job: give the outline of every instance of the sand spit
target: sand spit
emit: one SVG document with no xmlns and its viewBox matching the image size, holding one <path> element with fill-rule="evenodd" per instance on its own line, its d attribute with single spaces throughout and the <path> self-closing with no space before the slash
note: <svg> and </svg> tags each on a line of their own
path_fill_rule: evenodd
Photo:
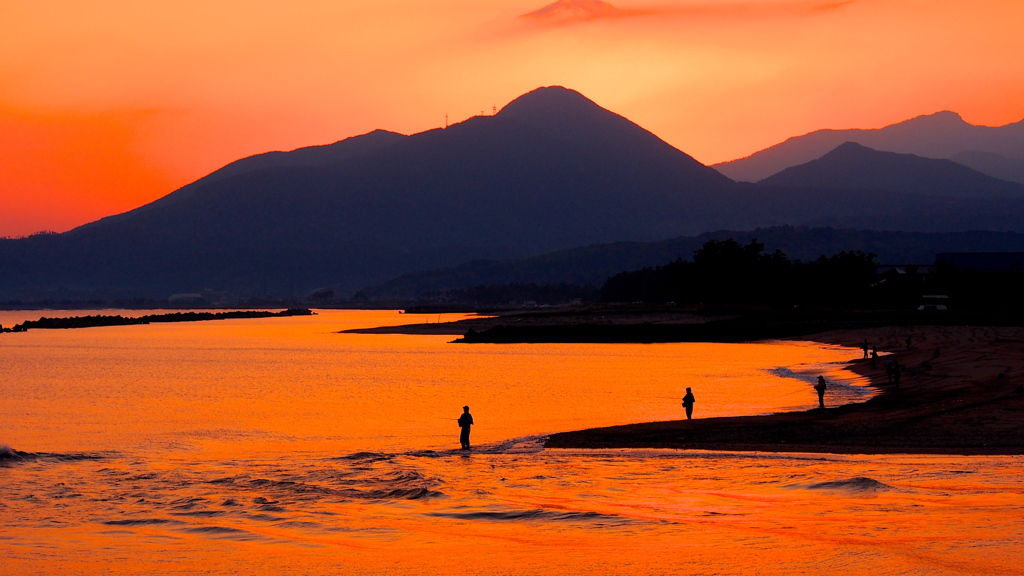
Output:
<svg viewBox="0 0 1024 576">
<path fill-rule="evenodd" d="M 759 416 L 699 419 L 699 403 L 693 420 L 654 422 L 559 433 L 548 437 L 547 448 L 662 448 L 749 451 L 869 454 L 896 453 L 987 455 L 1024 455 L 1024 328 L 955 326 L 891 327 L 825 332 L 809 338 L 820 342 L 857 347 L 866 339 L 882 353 L 893 353 L 903 367 L 900 387 L 888 384 L 882 361 L 872 370 L 870 360 L 855 360 L 848 368 L 869 378 L 881 393 L 865 403 L 801 412 Z M 906 348 L 906 336 L 911 337 L 911 348 Z"/>
</svg>

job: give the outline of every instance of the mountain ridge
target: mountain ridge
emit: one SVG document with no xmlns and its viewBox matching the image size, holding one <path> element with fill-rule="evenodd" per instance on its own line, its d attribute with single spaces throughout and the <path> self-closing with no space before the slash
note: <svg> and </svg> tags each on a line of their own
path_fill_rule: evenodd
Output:
<svg viewBox="0 0 1024 576">
<path fill-rule="evenodd" d="M 849 189 L 884 190 L 931 196 L 962 198 L 1024 197 L 1024 185 L 996 179 L 950 160 L 925 158 L 917 155 L 878 151 L 854 142 L 846 142 L 819 158 L 803 164 L 787 168 L 757 183 L 762 185 Z"/>
<path fill-rule="evenodd" d="M 963 152 L 974 150 L 1024 160 L 1024 120 L 996 127 L 973 125 L 966 122 L 955 112 L 945 111 L 917 117 L 876 129 L 824 129 L 793 137 L 743 158 L 712 165 L 715 169 L 737 181 L 757 182 L 788 168 L 817 159 L 844 142 L 854 142 L 878 151 L 915 154 L 924 157 L 938 159 L 949 158 Z M 999 178 L 997 174 L 987 174 Z"/>
<path fill-rule="evenodd" d="M 627 119 L 564 87 L 544 87 L 519 96 L 494 116 L 478 116 L 443 129 L 439 128 L 407 136 L 380 130 L 325 146 L 254 156 L 229 165 L 145 207 L 58 235 L 0 241 L 0 299 L 104 295 L 116 297 L 162 297 L 209 288 L 241 295 L 294 295 L 319 286 L 335 286 L 342 293 L 377 284 L 408 272 L 448 267 L 478 259 L 509 259 L 593 244 L 653 241 L 717 230 L 790 225 L 945 231 L 970 229 L 1017 230 L 1024 228 L 1024 200 L 935 198 L 922 202 L 920 195 L 886 191 L 738 184 Z"/>
</svg>

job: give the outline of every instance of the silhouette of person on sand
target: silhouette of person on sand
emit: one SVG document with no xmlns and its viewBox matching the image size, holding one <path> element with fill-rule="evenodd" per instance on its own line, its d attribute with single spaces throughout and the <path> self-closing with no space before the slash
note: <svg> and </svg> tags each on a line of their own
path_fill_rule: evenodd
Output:
<svg viewBox="0 0 1024 576">
<path fill-rule="evenodd" d="M 826 390 L 827 386 L 826 382 L 823 376 L 819 376 L 817 383 L 814 388 L 818 395 L 819 407 L 823 409 L 825 408 L 824 401 L 824 394 Z"/>
<path fill-rule="evenodd" d="M 887 380 L 891 385 L 893 378 L 893 371 L 895 359 L 892 355 L 889 355 L 884 363 L 887 376 Z"/>
<path fill-rule="evenodd" d="M 470 406 L 464 406 L 463 409 L 464 413 L 458 418 L 458 424 L 461 429 L 460 439 L 462 450 L 470 450 L 470 435 L 471 427 L 474 423 L 472 415 L 470 413 Z"/>
<path fill-rule="evenodd" d="M 879 356 L 877 352 L 877 347 L 873 345 L 871 352 L 871 366 L 872 370 L 877 369 L 877 363 Z"/>
<path fill-rule="evenodd" d="M 898 388 L 900 384 L 901 373 L 901 369 L 898 360 L 894 360 L 893 363 L 892 374 L 894 382 L 896 388 Z"/>
<path fill-rule="evenodd" d="M 863 351 L 863 358 L 865 359 L 869 358 L 869 344 L 867 339 L 866 338 L 863 342 L 861 347 Z"/>
<path fill-rule="evenodd" d="M 695 398 L 690 387 L 686 387 L 686 395 L 682 399 L 682 405 L 685 409 L 687 418 L 688 420 L 692 419 L 692 414 L 695 401 Z"/>
</svg>

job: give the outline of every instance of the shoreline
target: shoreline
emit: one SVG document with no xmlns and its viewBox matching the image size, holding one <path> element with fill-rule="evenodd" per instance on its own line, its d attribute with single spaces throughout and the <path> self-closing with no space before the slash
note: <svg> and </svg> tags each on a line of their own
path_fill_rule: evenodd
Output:
<svg viewBox="0 0 1024 576">
<path fill-rule="evenodd" d="M 868 401 L 831 408 L 766 415 L 699 419 L 699 400 L 694 419 L 631 424 L 550 434 L 544 448 L 659 448 L 721 451 L 866 454 L 1024 455 L 1024 396 L 1020 387 L 1024 382 L 1024 328 L 952 326 L 884 327 L 825 332 L 802 339 L 857 348 L 865 338 L 882 352 L 893 352 L 904 370 L 900 388 L 887 384 L 881 359 L 873 371 L 868 360 L 852 360 L 844 368 L 865 377 L 878 392 Z M 911 350 L 907 350 L 903 339 L 909 334 L 912 338 Z"/>
</svg>

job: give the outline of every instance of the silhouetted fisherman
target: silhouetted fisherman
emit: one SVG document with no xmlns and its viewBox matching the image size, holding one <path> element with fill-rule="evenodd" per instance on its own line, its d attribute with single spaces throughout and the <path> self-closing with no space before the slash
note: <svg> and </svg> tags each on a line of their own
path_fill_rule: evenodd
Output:
<svg viewBox="0 0 1024 576">
<path fill-rule="evenodd" d="M 826 382 L 823 376 L 819 376 L 818 381 L 814 388 L 817 393 L 819 402 L 819 407 L 823 409 L 825 408 L 824 401 L 824 394 L 826 390 L 827 386 Z"/>
<path fill-rule="evenodd" d="M 464 413 L 458 418 L 458 423 L 461 429 L 460 439 L 462 450 L 470 450 L 470 435 L 471 427 L 474 423 L 473 418 L 469 411 L 470 410 L 469 406 L 463 406 Z"/>
<path fill-rule="evenodd" d="M 871 366 L 872 370 L 877 369 L 877 363 L 879 356 L 877 352 L 877 347 L 873 345 L 871 352 Z"/>
<path fill-rule="evenodd" d="M 863 358 L 865 359 L 869 358 L 869 344 L 867 339 L 865 339 L 861 346 L 863 351 Z"/>
<path fill-rule="evenodd" d="M 900 366 L 898 360 L 894 360 L 892 373 L 895 386 L 897 388 L 899 387 L 901 375 L 901 371 Z"/>
<path fill-rule="evenodd" d="M 690 387 L 686 387 L 686 395 L 682 399 L 682 405 L 685 409 L 687 418 L 688 420 L 692 419 L 692 415 L 695 399 Z"/>
</svg>

